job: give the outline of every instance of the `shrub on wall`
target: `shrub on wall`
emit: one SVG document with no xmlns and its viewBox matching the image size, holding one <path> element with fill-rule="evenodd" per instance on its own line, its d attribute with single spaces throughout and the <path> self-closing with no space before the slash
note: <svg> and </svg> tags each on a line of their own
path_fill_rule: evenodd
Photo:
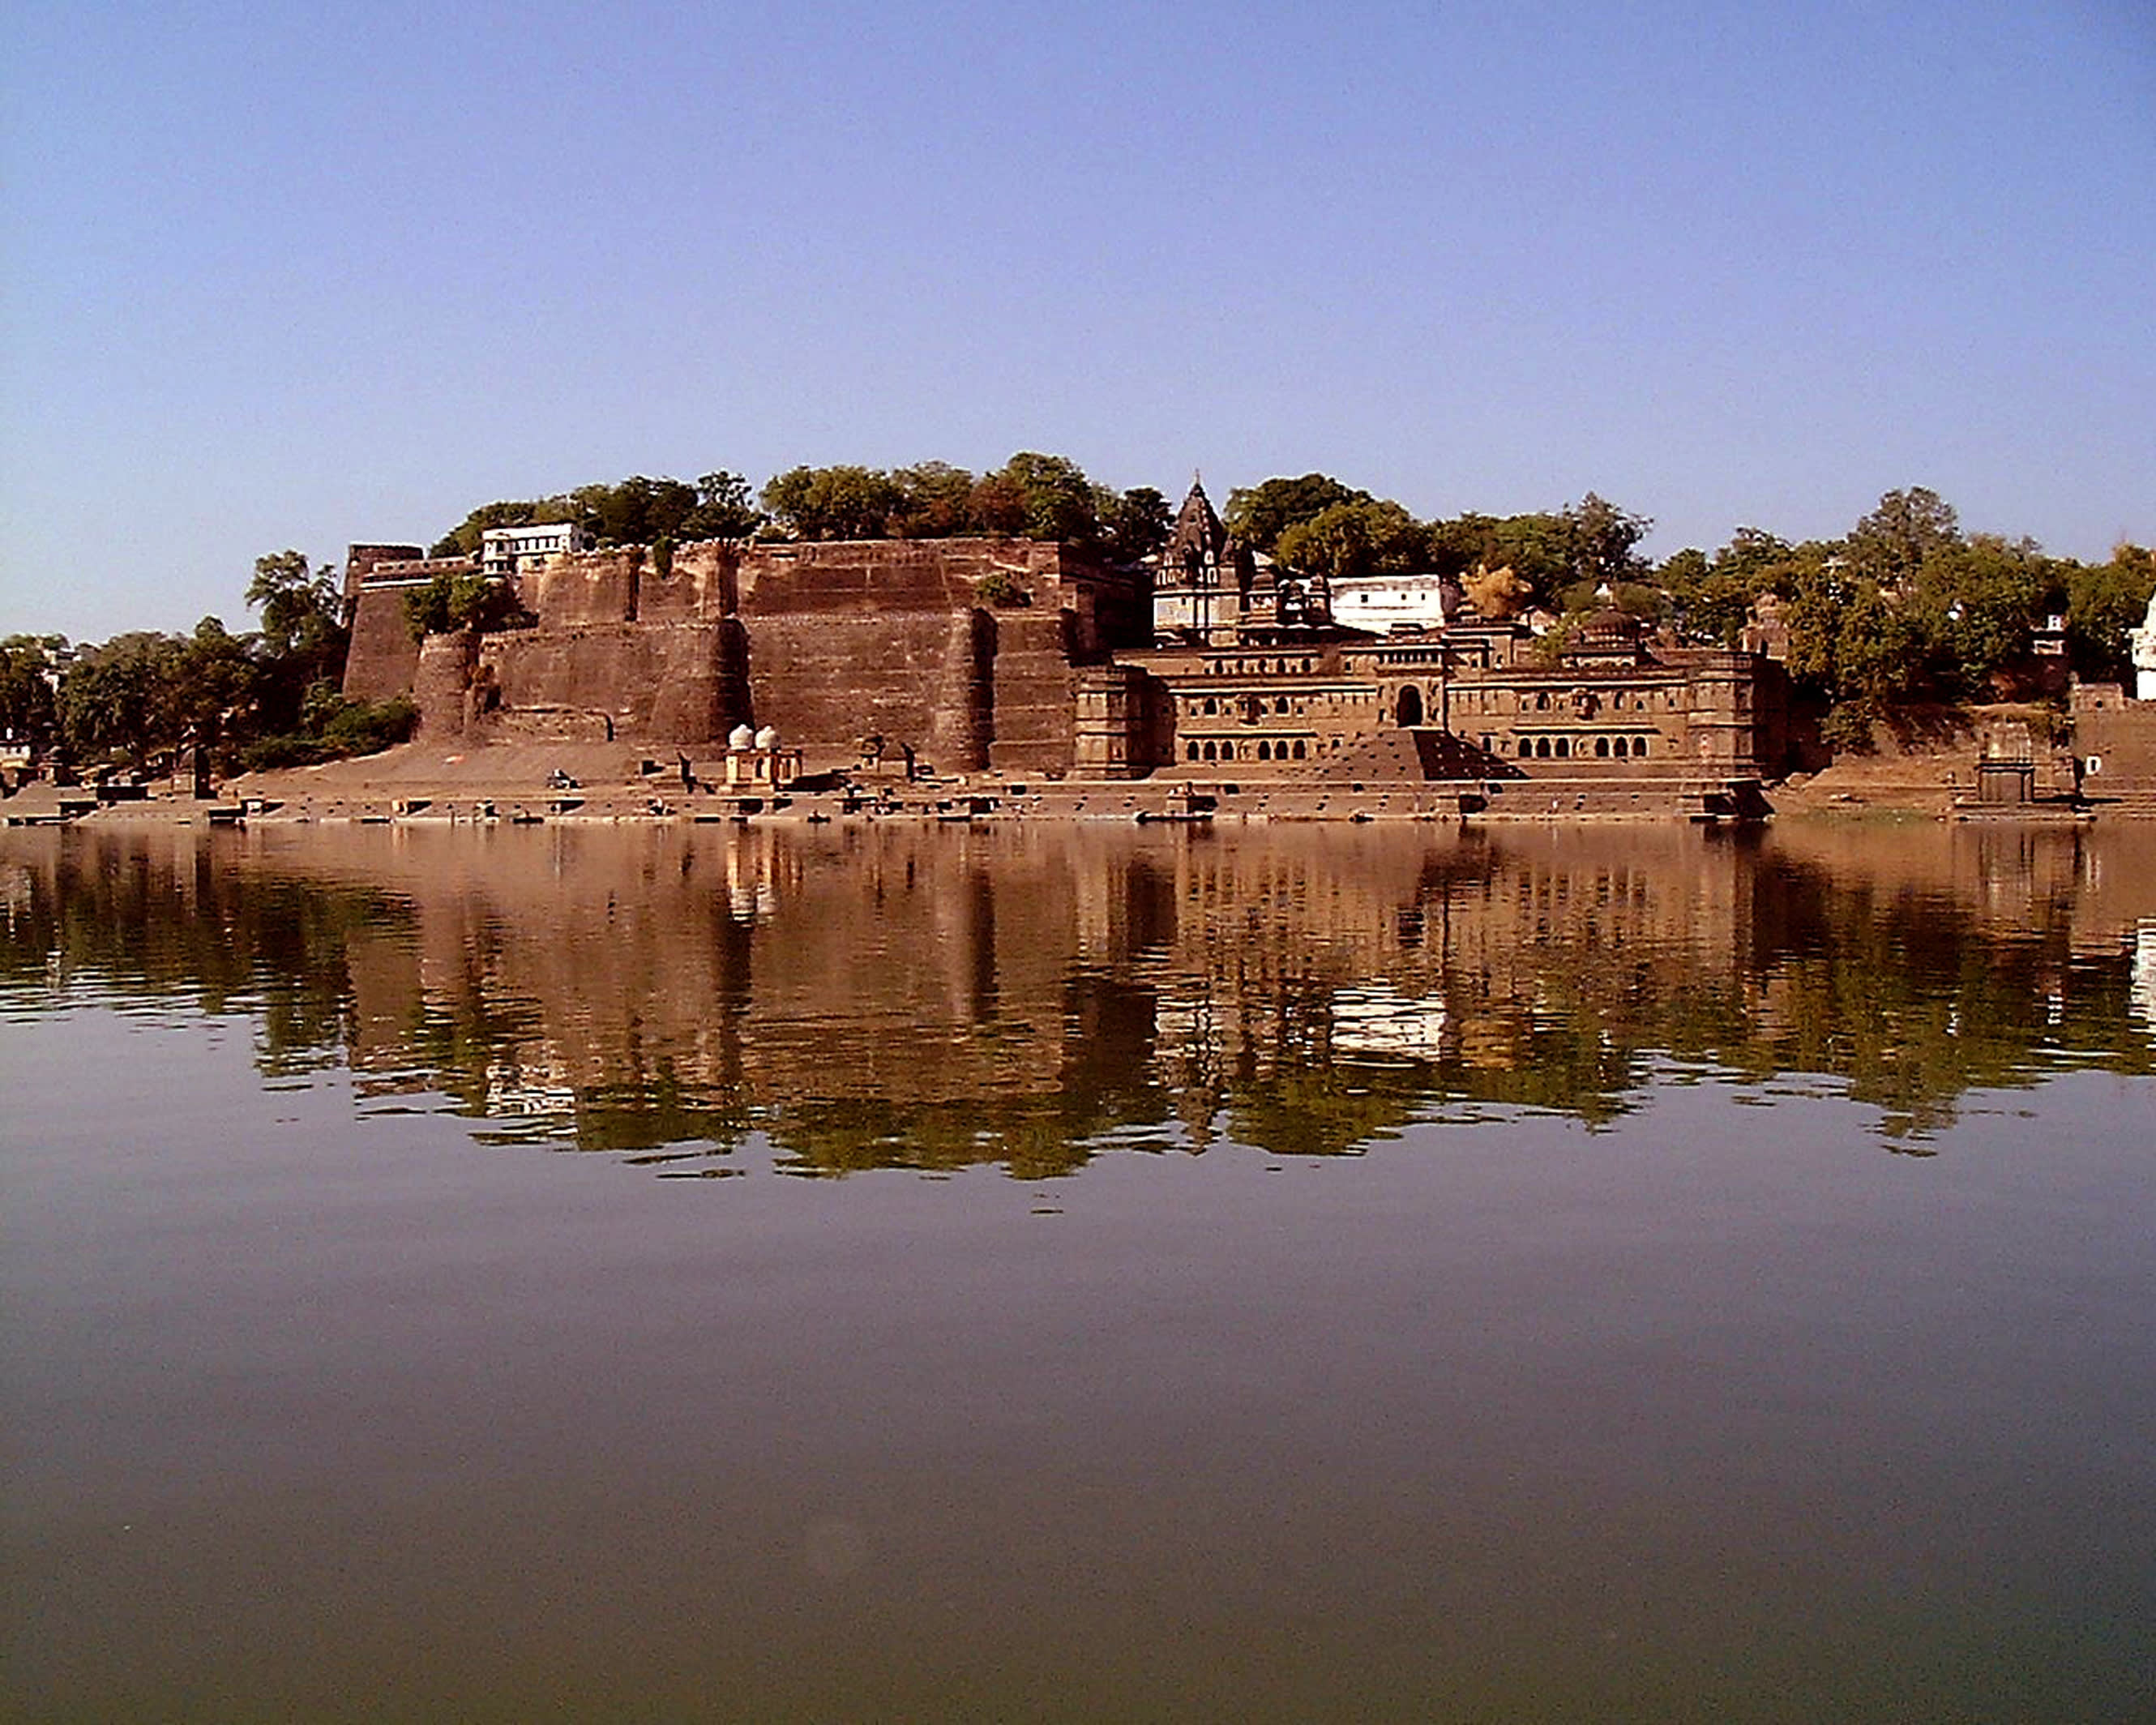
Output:
<svg viewBox="0 0 2156 1725">
<path fill-rule="evenodd" d="M 514 590 L 508 583 L 475 570 L 466 573 L 437 575 L 424 587 L 412 588 L 404 596 L 407 622 L 414 639 L 465 627 L 484 629 L 501 625 L 516 614 L 518 607 Z"/>
<path fill-rule="evenodd" d="M 975 583 L 975 597 L 979 603 L 997 608 L 1017 608 L 1029 607 L 1032 602 L 1032 593 L 1021 581 L 1007 572 L 998 570 L 990 572 Z"/>
</svg>

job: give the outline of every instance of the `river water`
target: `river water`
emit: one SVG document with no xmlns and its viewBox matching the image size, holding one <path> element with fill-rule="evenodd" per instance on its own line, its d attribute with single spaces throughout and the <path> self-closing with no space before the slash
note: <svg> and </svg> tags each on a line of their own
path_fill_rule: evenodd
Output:
<svg viewBox="0 0 2156 1725">
<path fill-rule="evenodd" d="M 1040 1718 L 2113 1719 L 2144 1707 L 2156 1638 L 2156 859 L 2144 834 L 1847 824 L 1734 837 L 1677 829 L 855 828 L 16 831 L 0 837 L 0 1377 L 6 1715 L 30 1719 Z"/>
</svg>

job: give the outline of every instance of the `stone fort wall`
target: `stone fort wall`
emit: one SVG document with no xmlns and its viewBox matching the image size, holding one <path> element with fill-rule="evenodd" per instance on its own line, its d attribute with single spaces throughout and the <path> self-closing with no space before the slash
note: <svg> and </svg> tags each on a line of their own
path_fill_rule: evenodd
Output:
<svg viewBox="0 0 2156 1725">
<path fill-rule="evenodd" d="M 643 547 L 565 555 L 513 581 L 526 626 L 413 642 L 404 619 L 403 594 L 425 566 L 379 555 L 410 547 L 355 547 L 348 582 L 355 608 L 345 693 L 367 699 L 412 691 L 425 736 L 482 737 L 492 732 L 583 737 L 598 734 L 686 744 L 714 743 L 739 723 L 775 726 L 791 747 L 846 753 L 872 732 L 946 769 L 1067 770 L 1070 765 L 1076 670 L 1131 638 L 1147 613 L 1139 583 L 1091 566 L 1059 544 L 986 539 L 762 546 L 690 545 L 663 559 Z"/>
</svg>

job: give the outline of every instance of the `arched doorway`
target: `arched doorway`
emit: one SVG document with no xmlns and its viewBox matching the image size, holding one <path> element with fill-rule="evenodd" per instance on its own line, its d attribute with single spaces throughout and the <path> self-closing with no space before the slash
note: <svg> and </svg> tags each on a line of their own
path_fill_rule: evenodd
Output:
<svg viewBox="0 0 2156 1725">
<path fill-rule="evenodd" d="M 1395 706 L 1397 723 L 1403 727 L 1420 726 L 1424 719 L 1422 697 L 1415 685 L 1402 685 L 1397 695 Z"/>
</svg>

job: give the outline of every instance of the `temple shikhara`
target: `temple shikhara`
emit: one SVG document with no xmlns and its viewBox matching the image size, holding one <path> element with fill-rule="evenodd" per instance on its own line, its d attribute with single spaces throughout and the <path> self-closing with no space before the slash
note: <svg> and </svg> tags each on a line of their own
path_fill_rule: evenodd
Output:
<svg viewBox="0 0 2156 1725">
<path fill-rule="evenodd" d="M 426 738 L 635 740 L 686 748 L 721 743 L 742 727 L 780 736 L 809 769 L 855 759 L 865 737 L 885 740 L 942 773 L 1250 783 L 1289 788 L 1379 784 L 1450 787 L 1483 801 L 1545 793 L 1580 810 L 1742 809 L 1783 767 L 1787 745 L 1787 679 L 1769 652 L 1682 646 L 1613 608 L 1558 633 L 1527 620 L 1477 615 L 1456 584 L 1434 575 L 1306 582 L 1241 546 L 1194 483 L 1162 552 L 1137 567 L 1109 567 L 1066 544 L 999 537 L 762 543 L 588 549 L 565 530 L 492 529 L 478 559 L 428 559 L 416 545 L 355 544 L 346 569 L 353 633 L 344 692 L 364 699 L 412 693 Z M 504 588 L 503 624 L 413 638 L 405 596 L 445 573 L 472 574 Z"/>
</svg>

